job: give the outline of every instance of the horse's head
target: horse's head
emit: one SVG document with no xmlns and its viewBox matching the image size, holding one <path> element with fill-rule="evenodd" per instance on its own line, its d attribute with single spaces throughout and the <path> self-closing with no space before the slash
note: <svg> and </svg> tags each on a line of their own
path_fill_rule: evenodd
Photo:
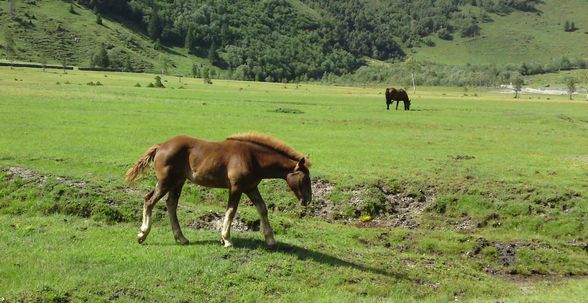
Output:
<svg viewBox="0 0 588 303">
<path fill-rule="evenodd" d="M 312 190 L 311 186 L 310 173 L 308 168 L 305 163 L 306 163 L 306 158 L 302 158 L 296 165 L 293 172 L 287 175 L 287 182 L 290 188 L 293 192 L 302 205 L 305 206 L 312 201 Z"/>
</svg>

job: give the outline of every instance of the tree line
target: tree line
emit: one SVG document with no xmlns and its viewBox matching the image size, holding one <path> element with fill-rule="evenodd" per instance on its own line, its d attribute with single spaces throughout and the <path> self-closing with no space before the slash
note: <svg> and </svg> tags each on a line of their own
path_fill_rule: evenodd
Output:
<svg viewBox="0 0 588 303">
<path fill-rule="evenodd" d="M 230 74 L 238 79 L 264 81 L 284 81 L 321 79 L 328 75 L 341 75 L 349 73 L 364 65 L 363 58 L 368 57 L 384 60 L 402 60 L 405 56 L 403 46 L 408 48 L 423 44 L 432 45 L 429 36 L 436 35 L 444 39 L 450 39 L 455 34 L 466 36 L 479 34 L 481 17 L 460 10 L 464 5 L 479 6 L 490 12 L 505 13 L 516 9 L 532 10 L 539 0 L 392 0 L 380 2 L 347 0 L 333 1 L 304 0 L 300 3 L 285 0 L 243 1 L 223 0 L 78 0 L 79 3 L 93 9 L 97 14 L 123 18 L 135 24 L 153 40 L 156 48 L 162 45 L 186 47 L 190 53 L 208 58 L 211 65 L 230 70 Z"/>
</svg>

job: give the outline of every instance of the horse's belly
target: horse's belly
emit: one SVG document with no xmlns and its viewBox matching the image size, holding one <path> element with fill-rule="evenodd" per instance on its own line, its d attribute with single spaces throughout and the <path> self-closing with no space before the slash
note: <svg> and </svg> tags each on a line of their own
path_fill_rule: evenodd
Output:
<svg viewBox="0 0 588 303">
<path fill-rule="evenodd" d="M 222 188 L 228 188 L 228 183 L 225 177 L 214 174 L 199 172 L 192 172 L 190 177 L 190 181 L 196 184 L 207 187 Z"/>
</svg>

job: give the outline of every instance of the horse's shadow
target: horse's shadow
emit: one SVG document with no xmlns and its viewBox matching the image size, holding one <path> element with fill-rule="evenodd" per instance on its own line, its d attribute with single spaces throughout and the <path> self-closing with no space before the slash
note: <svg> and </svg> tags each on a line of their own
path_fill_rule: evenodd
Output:
<svg viewBox="0 0 588 303">
<path fill-rule="evenodd" d="M 242 248 L 253 249 L 264 249 L 270 252 L 294 255 L 300 260 L 305 260 L 309 259 L 315 262 L 325 264 L 330 266 L 347 267 L 362 271 L 385 276 L 397 279 L 402 279 L 406 280 L 410 278 L 404 273 L 391 272 L 378 268 L 363 265 L 344 260 L 337 257 L 320 252 L 311 250 L 291 244 L 280 242 L 274 247 L 268 247 L 265 242 L 255 239 L 249 239 L 245 238 L 239 239 L 233 238 L 233 244 L 236 249 Z M 203 240 L 199 241 L 191 242 L 191 245 L 220 245 L 219 241 L 207 240 Z"/>
</svg>

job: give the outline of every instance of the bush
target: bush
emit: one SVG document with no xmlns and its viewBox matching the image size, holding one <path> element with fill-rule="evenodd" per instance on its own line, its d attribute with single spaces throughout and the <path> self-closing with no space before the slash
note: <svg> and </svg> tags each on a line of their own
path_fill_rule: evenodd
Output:
<svg viewBox="0 0 588 303">
<path fill-rule="evenodd" d="M 161 88 L 165 88 L 165 87 L 161 81 L 161 77 L 159 76 L 154 77 L 155 81 L 154 87 Z"/>
</svg>

